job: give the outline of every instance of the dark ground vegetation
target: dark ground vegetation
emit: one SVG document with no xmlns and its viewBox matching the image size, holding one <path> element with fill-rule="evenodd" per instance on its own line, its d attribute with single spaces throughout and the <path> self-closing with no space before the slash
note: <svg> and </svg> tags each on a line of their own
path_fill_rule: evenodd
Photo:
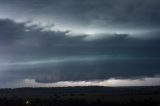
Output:
<svg viewBox="0 0 160 106">
<path fill-rule="evenodd" d="M 116 88 L 100 87 L 69 87 L 67 88 L 29 88 L 9 89 L 1 89 L 0 92 L 0 106 L 160 106 L 160 87 L 120 87 Z"/>
</svg>

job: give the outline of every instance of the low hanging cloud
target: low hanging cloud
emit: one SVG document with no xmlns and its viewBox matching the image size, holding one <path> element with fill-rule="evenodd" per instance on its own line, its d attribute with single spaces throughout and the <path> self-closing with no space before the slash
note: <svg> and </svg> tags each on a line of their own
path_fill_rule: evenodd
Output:
<svg viewBox="0 0 160 106">
<path fill-rule="evenodd" d="M 84 86 L 100 86 L 109 87 L 130 86 L 155 86 L 160 85 L 160 77 L 144 77 L 146 78 L 134 79 L 117 79 L 113 78 L 106 80 L 98 80 L 82 81 L 62 81 L 51 83 L 41 83 L 37 82 L 33 79 L 26 79 L 19 81 L 14 82 L 14 85 L 13 85 L 10 83 L 4 85 L 5 88 L 10 88 L 10 87 L 14 88 L 21 87 L 67 87 Z"/>
<path fill-rule="evenodd" d="M 107 80 L 106 86 L 110 82 L 111 78 L 116 78 L 116 80 L 127 85 L 128 81 L 117 80 L 117 78 L 124 78 L 151 77 L 155 76 L 160 74 L 160 56 L 159 58 L 160 50 L 160 42 L 159 33 L 157 33 L 157 37 L 153 38 L 147 39 L 134 38 L 127 34 L 113 34 L 109 37 L 105 37 L 102 39 L 87 40 L 85 39 L 87 35 L 72 36 L 68 36 L 66 31 L 46 31 L 41 28 L 33 26 L 26 26 L 25 23 L 18 23 L 12 20 L 6 19 L 0 19 L 0 57 L 4 57 L 0 62 L 1 69 L 0 70 L 0 87 L 3 88 L 5 83 L 9 83 L 12 81 L 20 81 L 26 79 L 31 83 L 36 85 L 36 83 L 41 85 L 45 83 L 58 83 L 62 81 L 64 85 L 69 84 L 73 85 L 79 83 L 83 85 L 87 84 L 94 84 L 98 85 L 99 83 L 93 80 Z M 140 83 L 136 82 L 137 85 L 143 84 L 147 84 L 146 82 Z M 87 82 L 84 84 L 81 81 Z M 149 81 L 146 78 L 145 81 Z M 101 82 L 106 83 L 105 81 Z M 114 81 L 111 82 L 114 83 Z"/>
</svg>

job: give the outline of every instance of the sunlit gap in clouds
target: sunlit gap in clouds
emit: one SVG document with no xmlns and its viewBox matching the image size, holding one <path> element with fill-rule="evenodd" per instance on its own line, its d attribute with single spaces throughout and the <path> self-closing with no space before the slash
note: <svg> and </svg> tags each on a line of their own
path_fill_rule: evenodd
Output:
<svg viewBox="0 0 160 106">
<path fill-rule="evenodd" d="M 52 22 L 54 21 L 45 20 L 47 21 L 43 20 L 35 20 L 29 21 L 31 20 L 28 20 L 24 21 L 24 22 L 26 26 L 26 27 L 30 27 L 34 26 L 34 28 L 39 28 L 43 31 L 47 31 L 66 32 L 66 35 L 69 36 L 79 36 L 86 35 L 85 39 L 87 40 L 91 40 L 100 39 L 113 36 L 114 35 L 121 35 L 125 34 L 135 38 L 144 38 L 144 34 L 148 33 L 148 30 L 140 29 L 142 30 L 132 29 L 128 29 L 112 27 L 106 26 L 108 27 L 103 28 L 85 27 L 85 28 L 81 26 L 82 27 L 78 26 L 71 25 L 69 26 L 60 25 L 57 23 Z"/>
</svg>

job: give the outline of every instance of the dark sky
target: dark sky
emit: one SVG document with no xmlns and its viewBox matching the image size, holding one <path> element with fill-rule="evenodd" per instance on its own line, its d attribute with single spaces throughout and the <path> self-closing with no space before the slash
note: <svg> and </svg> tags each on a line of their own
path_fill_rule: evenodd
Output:
<svg viewBox="0 0 160 106">
<path fill-rule="evenodd" d="M 11 87 L 32 87 L 67 86 L 96 85 L 111 86 L 130 86 L 153 85 L 160 85 L 160 16 L 160 0 L 0 0 L 0 88 Z"/>
</svg>

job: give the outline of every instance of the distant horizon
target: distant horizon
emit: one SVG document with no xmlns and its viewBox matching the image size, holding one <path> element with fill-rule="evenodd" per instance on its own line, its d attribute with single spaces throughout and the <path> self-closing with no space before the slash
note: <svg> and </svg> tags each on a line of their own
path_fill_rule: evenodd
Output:
<svg viewBox="0 0 160 106">
<path fill-rule="evenodd" d="M 89 86 L 110 87 L 133 87 L 150 86 L 160 86 L 159 82 L 160 78 L 160 77 L 149 77 L 143 78 L 144 77 L 137 79 L 117 79 L 113 78 L 106 80 L 95 80 L 91 81 L 93 80 L 77 81 L 66 81 L 52 82 L 44 83 L 35 81 L 34 79 L 26 79 L 22 81 L 19 81 L 12 84 L 16 84 L 14 85 L 9 85 L 3 88 L 18 88 L 33 87 L 33 88 L 40 87 L 46 87 L 44 88 L 51 87 L 85 87 Z"/>
<path fill-rule="evenodd" d="M 160 87 L 160 85 L 155 85 L 151 86 L 118 86 L 114 87 L 106 86 L 75 86 L 61 87 L 24 87 L 10 88 L 0 88 L 0 90 L 11 89 L 11 90 L 18 89 L 46 89 L 59 88 L 85 88 L 92 87 L 90 88 L 94 87 L 92 88 L 96 87 L 99 88 L 97 87 L 102 88 L 100 87 L 107 88 L 139 88 L 144 87 L 142 88 L 150 87 L 148 88 L 153 87 Z"/>
</svg>

